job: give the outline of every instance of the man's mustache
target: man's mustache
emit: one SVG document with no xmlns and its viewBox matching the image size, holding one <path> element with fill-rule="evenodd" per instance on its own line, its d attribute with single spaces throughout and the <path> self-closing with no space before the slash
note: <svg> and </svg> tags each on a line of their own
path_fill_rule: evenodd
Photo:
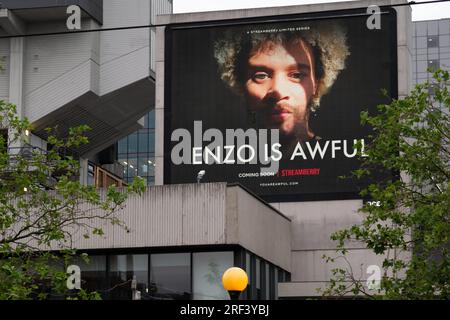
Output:
<svg viewBox="0 0 450 320">
<path fill-rule="evenodd" d="M 271 114 L 290 113 L 294 113 L 294 112 L 296 108 L 290 104 L 286 102 L 280 102 L 274 103 L 266 102 L 268 103 L 264 103 L 264 107 L 265 108 L 260 111 L 266 114 Z"/>
</svg>

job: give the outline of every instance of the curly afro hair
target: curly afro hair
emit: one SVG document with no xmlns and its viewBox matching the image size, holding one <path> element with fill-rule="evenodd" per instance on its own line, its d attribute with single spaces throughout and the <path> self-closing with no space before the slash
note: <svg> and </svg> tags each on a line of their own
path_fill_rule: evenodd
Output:
<svg viewBox="0 0 450 320">
<path fill-rule="evenodd" d="M 340 73 L 345 67 L 346 59 L 350 53 L 346 41 L 346 33 L 342 26 L 336 23 L 323 21 L 304 27 L 274 28 L 268 29 L 267 27 L 261 31 L 243 30 L 239 33 L 234 30 L 228 30 L 214 43 L 214 55 L 219 67 L 220 78 L 236 93 L 242 94 L 247 62 L 249 58 L 258 52 L 264 51 L 274 45 L 286 45 L 290 43 L 299 43 L 303 40 L 311 46 L 315 60 L 315 74 L 318 85 L 316 94 L 312 98 L 310 105 L 311 110 L 315 111 L 319 106 L 321 97 L 330 89 Z"/>
</svg>

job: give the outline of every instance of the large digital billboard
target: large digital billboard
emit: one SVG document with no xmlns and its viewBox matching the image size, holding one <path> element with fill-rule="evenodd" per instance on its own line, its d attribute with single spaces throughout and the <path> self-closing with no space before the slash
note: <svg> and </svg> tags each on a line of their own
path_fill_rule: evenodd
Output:
<svg viewBox="0 0 450 320">
<path fill-rule="evenodd" d="M 168 26 L 166 30 L 165 82 L 164 184 L 198 182 L 198 172 L 205 170 L 201 182 L 226 182 L 239 183 L 268 201 L 356 198 L 362 185 L 368 182 L 343 177 L 359 167 L 358 157 L 364 154 L 364 146 L 369 144 L 370 128 L 360 124 L 360 112 L 366 110 L 374 114 L 377 105 L 397 96 L 396 16 L 394 9 L 382 10 L 378 27 L 369 26 L 367 12 L 358 10 L 271 17 L 248 20 L 222 21 Z"/>
</svg>

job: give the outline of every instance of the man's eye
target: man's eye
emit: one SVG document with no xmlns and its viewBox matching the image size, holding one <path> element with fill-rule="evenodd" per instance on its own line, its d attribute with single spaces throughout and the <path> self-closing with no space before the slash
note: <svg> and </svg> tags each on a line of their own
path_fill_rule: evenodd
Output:
<svg viewBox="0 0 450 320">
<path fill-rule="evenodd" d="M 301 80 L 307 76 L 306 73 L 302 72 L 293 72 L 289 74 L 290 77 L 296 80 Z"/>
<path fill-rule="evenodd" d="M 253 73 L 252 79 L 256 81 L 259 81 L 267 79 L 270 76 L 267 73 L 263 72 L 258 72 L 254 74 Z"/>
</svg>

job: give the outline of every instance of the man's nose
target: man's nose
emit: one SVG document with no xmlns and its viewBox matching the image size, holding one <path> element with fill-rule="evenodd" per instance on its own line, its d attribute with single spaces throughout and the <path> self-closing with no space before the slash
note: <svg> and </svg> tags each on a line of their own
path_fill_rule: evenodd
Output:
<svg viewBox="0 0 450 320">
<path fill-rule="evenodd" d="M 277 101 L 281 100 L 286 99 L 288 98 L 287 85 L 286 81 L 287 81 L 283 76 L 277 75 L 272 78 L 271 85 L 267 94 L 269 98 L 273 99 Z"/>
</svg>

